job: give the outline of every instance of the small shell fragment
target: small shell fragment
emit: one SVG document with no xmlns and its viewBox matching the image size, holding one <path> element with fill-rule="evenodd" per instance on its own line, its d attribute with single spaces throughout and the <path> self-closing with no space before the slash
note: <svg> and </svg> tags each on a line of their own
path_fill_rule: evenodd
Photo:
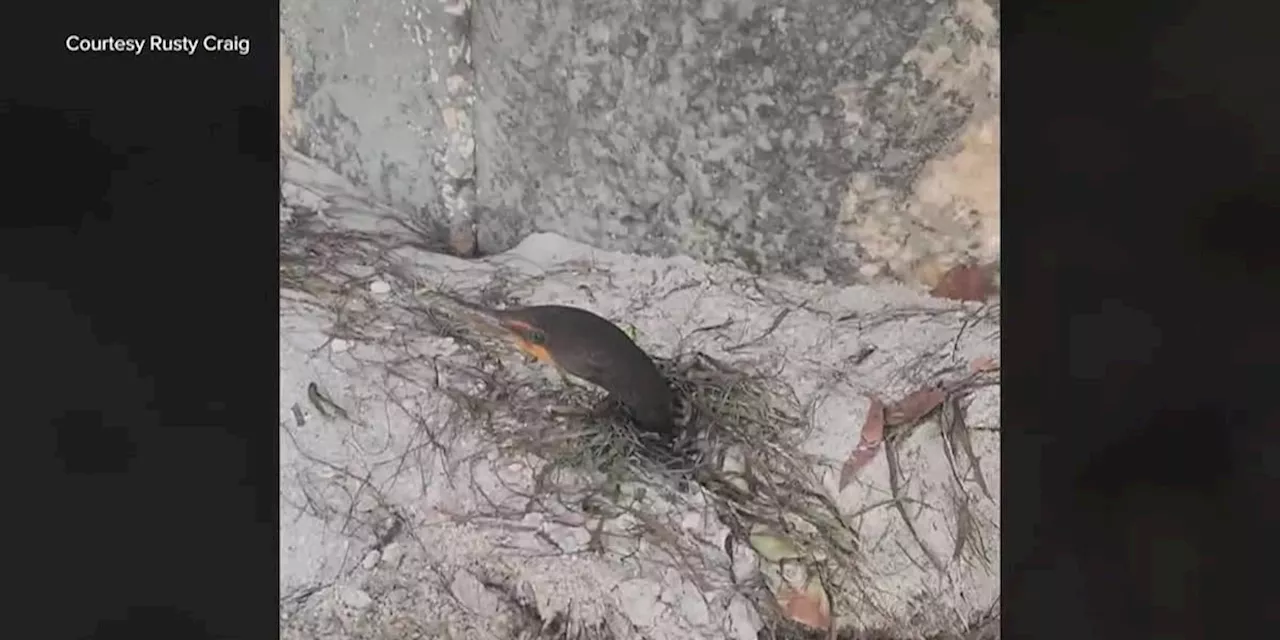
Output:
<svg viewBox="0 0 1280 640">
<path fill-rule="evenodd" d="M 779 562 L 783 560 L 803 558 L 803 555 L 790 540 L 766 533 L 754 533 L 749 536 L 749 544 L 761 557 L 770 562 Z"/>
</svg>

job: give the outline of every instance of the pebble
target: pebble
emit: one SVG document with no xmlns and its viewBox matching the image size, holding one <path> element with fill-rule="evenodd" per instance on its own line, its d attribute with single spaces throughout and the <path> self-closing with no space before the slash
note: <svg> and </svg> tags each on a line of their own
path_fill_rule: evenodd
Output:
<svg viewBox="0 0 1280 640">
<path fill-rule="evenodd" d="M 364 558 L 361 563 L 361 565 L 364 569 L 369 570 L 373 569 L 379 562 L 382 556 L 381 552 L 375 549 L 370 551 Z"/>
<path fill-rule="evenodd" d="M 360 589 L 352 587 L 343 587 L 338 594 L 339 600 L 345 605 L 351 608 L 361 610 L 365 609 L 372 605 L 373 600 L 367 593 Z"/>
<path fill-rule="evenodd" d="M 374 280 L 369 286 L 370 292 L 376 295 L 384 295 L 390 292 L 391 288 L 390 284 L 382 280 Z"/>
<path fill-rule="evenodd" d="M 479 615 L 492 618 L 499 613 L 500 605 L 496 595 L 488 591 L 478 579 L 466 571 L 461 571 L 455 575 L 454 581 L 450 585 L 451 592 L 461 603 L 473 612 Z"/>
<path fill-rule="evenodd" d="M 398 564 L 404 553 L 403 547 L 400 543 L 394 542 L 386 545 L 381 554 L 381 560 L 392 566 Z"/>
<path fill-rule="evenodd" d="M 536 512 L 532 512 L 525 515 L 522 519 L 522 524 L 529 527 L 541 530 L 544 528 L 545 522 L 544 516 L 541 514 Z"/>
<path fill-rule="evenodd" d="M 681 520 L 681 527 L 686 530 L 691 531 L 696 531 L 700 529 L 704 526 L 704 521 L 702 513 L 692 511 L 685 514 Z"/>
<path fill-rule="evenodd" d="M 331 344 L 331 350 L 336 353 L 340 353 L 344 352 L 350 348 L 350 343 L 346 340 L 340 338 L 338 339 L 334 339 Z"/>
</svg>

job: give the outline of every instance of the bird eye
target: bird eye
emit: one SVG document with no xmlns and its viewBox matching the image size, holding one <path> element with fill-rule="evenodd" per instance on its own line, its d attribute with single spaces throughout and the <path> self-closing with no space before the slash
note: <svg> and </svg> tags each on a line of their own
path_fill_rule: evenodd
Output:
<svg viewBox="0 0 1280 640">
<path fill-rule="evenodd" d="M 533 330 L 528 333 L 528 340 L 532 343 L 536 345 L 544 345 L 546 341 L 545 335 L 540 331 Z"/>
</svg>

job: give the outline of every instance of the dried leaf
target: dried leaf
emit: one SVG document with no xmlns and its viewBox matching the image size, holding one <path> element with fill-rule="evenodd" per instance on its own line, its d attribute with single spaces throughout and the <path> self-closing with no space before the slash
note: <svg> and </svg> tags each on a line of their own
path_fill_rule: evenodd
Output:
<svg viewBox="0 0 1280 640">
<path fill-rule="evenodd" d="M 794 621 L 819 630 L 827 630 L 831 624 L 830 613 L 830 602 L 820 580 L 816 577 L 811 577 L 803 590 L 799 590 L 789 585 L 783 585 L 776 596 L 778 603 L 786 615 Z"/>
<path fill-rule="evenodd" d="M 856 474 L 872 460 L 878 452 L 882 444 L 885 425 L 885 408 L 882 402 L 876 397 L 871 397 L 869 406 L 862 429 L 859 442 L 846 460 L 842 467 L 838 486 L 841 490 L 846 487 Z"/>
<path fill-rule="evenodd" d="M 953 563 L 959 560 L 972 533 L 973 527 L 973 517 L 969 508 L 967 496 L 962 490 L 953 489 L 954 493 L 954 507 L 957 519 L 953 544 L 954 548 L 952 558 Z"/>
<path fill-rule="evenodd" d="M 861 441 L 867 443 L 878 443 L 883 440 L 885 424 L 885 407 L 883 403 L 879 398 L 872 396 L 870 402 L 867 414 L 864 420 L 864 424 L 861 431 Z"/>
<path fill-rule="evenodd" d="M 939 407 L 946 397 L 946 392 L 938 388 L 922 388 L 910 394 L 901 400 L 895 403 L 888 409 L 885 421 L 887 426 L 892 427 L 914 423 L 926 416 Z"/>
<path fill-rule="evenodd" d="M 956 265 L 946 272 L 931 292 L 933 296 L 956 300 L 969 301 L 984 301 L 995 293 L 994 269 L 990 266 L 980 266 L 972 263 Z"/>
<path fill-rule="evenodd" d="M 863 467 L 870 463 L 879 452 L 882 442 L 872 444 L 860 443 L 851 453 L 842 466 L 839 482 L 839 489 L 843 490 L 852 480 Z"/>
<path fill-rule="evenodd" d="M 792 542 L 784 538 L 764 533 L 756 533 L 749 536 L 749 544 L 761 557 L 770 562 L 778 562 L 782 560 L 802 558 L 803 554 L 796 548 Z"/>
<path fill-rule="evenodd" d="M 1000 370 L 1000 365 L 999 360 L 988 356 L 974 359 L 970 364 L 970 373 L 980 373 Z"/>
</svg>

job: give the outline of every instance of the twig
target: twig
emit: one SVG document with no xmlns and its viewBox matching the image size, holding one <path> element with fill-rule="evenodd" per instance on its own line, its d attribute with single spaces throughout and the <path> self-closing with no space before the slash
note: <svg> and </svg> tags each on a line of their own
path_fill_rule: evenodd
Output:
<svg viewBox="0 0 1280 640">
<path fill-rule="evenodd" d="M 939 574 L 945 575 L 945 567 L 923 540 L 916 528 L 912 519 L 908 516 L 903 502 L 899 499 L 901 490 L 900 469 L 895 443 L 887 442 L 885 448 L 886 459 L 888 463 L 891 494 L 895 499 L 894 505 L 901 517 L 913 539 L 933 565 Z"/>
<path fill-rule="evenodd" d="M 764 340 L 776 330 L 781 323 L 791 312 L 792 308 L 783 308 L 775 317 L 768 328 L 760 335 L 753 339 L 734 345 L 726 347 L 725 350 L 731 352 L 737 351 L 758 343 Z"/>
</svg>

